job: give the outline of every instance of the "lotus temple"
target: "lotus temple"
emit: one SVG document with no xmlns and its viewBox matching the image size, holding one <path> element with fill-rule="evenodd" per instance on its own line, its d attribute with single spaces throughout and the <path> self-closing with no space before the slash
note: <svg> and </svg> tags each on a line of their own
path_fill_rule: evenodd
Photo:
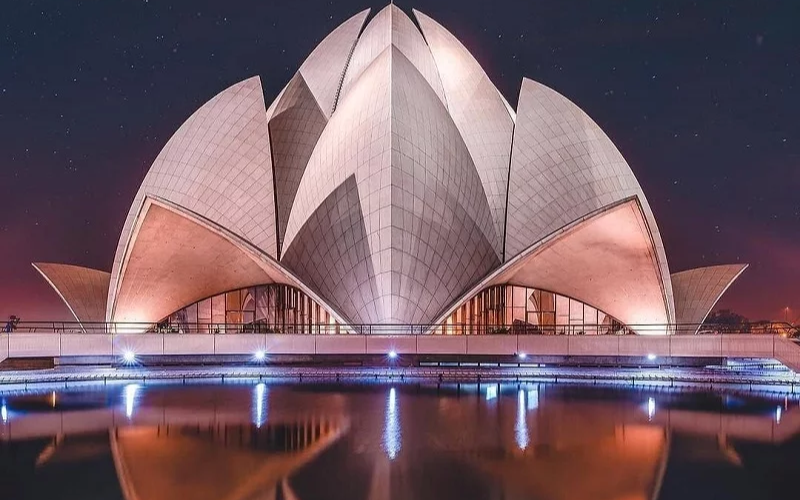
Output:
<svg viewBox="0 0 800 500">
<path fill-rule="evenodd" d="M 413 11 L 413 19 L 393 4 L 371 16 L 368 9 L 346 20 L 316 47 L 269 105 L 257 75 L 221 91 L 189 117 L 162 148 L 133 199 L 110 271 L 53 263 L 34 263 L 86 332 L 96 325 L 122 325 L 127 333 L 167 330 L 183 333 L 308 333 L 375 332 L 416 328 L 419 333 L 476 335 L 503 332 L 584 335 L 616 333 L 650 335 L 693 334 L 745 265 L 722 265 L 671 273 L 655 216 L 631 168 L 602 128 L 568 98 L 533 80 L 523 79 L 516 110 L 507 102 L 472 55 L 449 31 L 425 14 Z"/>
</svg>

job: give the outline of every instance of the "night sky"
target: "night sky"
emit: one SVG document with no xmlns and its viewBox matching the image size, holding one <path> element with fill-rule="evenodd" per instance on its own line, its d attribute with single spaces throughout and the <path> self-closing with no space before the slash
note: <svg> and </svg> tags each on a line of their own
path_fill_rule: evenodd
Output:
<svg viewBox="0 0 800 500">
<path fill-rule="evenodd" d="M 665 243 L 671 272 L 715 264 L 746 262 L 752 265 L 719 304 L 753 319 L 783 319 L 785 306 L 791 308 L 789 320 L 800 317 L 800 27 L 800 3 L 796 0 L 703 0 L 437 1 L 397 2 L 410 15 L 412 7 L 427 13 L 461 39 L 514 107 L 523 76 L 542 82 L 573 100 L 603 127 L 628 160 L 650 201 Z M 0 318 L 16 313 L 24 319 L 71 319 L 68 310 L 32 267 L 31 261 L 58 261 L 109 270 L 126 213 L 148 168 L 170 136 L 192 112 L 225 87 L 251 76 L 260 74 L 269 104 L 311 51 L 336 26 L 363 8 L 373 7 L 372 15 L 386 4 L 352 0 L 330 2 L 229 0 L 59 0 L 28 2 L 15 0 L 2 2 L 0 52 Z"/>
</svg>

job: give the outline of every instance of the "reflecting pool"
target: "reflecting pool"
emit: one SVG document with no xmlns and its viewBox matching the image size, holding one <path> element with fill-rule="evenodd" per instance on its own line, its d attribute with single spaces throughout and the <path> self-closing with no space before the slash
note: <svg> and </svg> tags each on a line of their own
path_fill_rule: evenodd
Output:
<svg viewBox="0 0 800 500">
<path fill-rule="evenodd" d="M 523 384 L 309 383 L 254 381 L 217 385 L 162 385 L 123 383 L 113 386 L 0 395 L 0 498 L 169 500 L 342 499 L 412 499 L 416 500 L 477 499 L 748 499 L 791 498 L 800 473 L 800 409 L 796 398 L 749 394 L 722 394 L 572 385 Z"/>
</svg>

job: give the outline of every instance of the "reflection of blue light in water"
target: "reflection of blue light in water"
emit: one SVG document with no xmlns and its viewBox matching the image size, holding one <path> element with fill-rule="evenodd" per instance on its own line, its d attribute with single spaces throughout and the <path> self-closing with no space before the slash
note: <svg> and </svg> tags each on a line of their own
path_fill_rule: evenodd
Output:
<svg viewBox="0 0 800 500">
<path fill-rule="evenodd" d="M 267 419 L 267 412 L 268 408 L 267 401 L 267 388 L 265 383 L 258 383 L 255 387 L 254 391 L 253 412 L 253 417 L 255 425 L 260 428 Z"/>
<path fill-rule="evenodd" d="M 530 410 L 537 409 L 539 404 L 539 395 L 537 389 L 530 389 L 527 393 L 527 409 Z"/>
<path fill-rule="evenodd" d="M 124 391 L 124 396 L 126 412 L 126 417 L 131 418 L 134 412 L 136 400 L 136 395 L 138 390 L 140 386 L 137 384 L 130 384 L 125 386 Z"/>
<path fill-rule="evenodd" d="M 489 385 L 491 386 L 487 386 L 486 393 L 486 400 L 489 401 L 495 399 L 497 396 L 497 386 L 495 385 Z"/>
<path fill-rule="evenodd" d="M 517 417 L 515 427 L 515 436 L 516 442 L 519 448 L 524 451 L 527 447 L 529 443 L 529 436 L 526 415 L 526 411 L 527 407 L 525 399 L 526 399 L 526 394 L 521 388 L 518 392 L 518 406 Z"/>
<path fill-rule="evenodd" d="M 782 410 L 781 406 L 777 406 L 776 409 L 776 423 L 779 424 L 780 424 L 782 414 Z"/>
<path fill-rule="evenodd" d="M 389 459 L 392 460 L 396 458 L 401 448 L 401 439 L 402 435 L 399 416 L 396 390 L 393 386 L 390 390 L 387 401 L 383 441 L 385 450 Z"/>
<path fill-rule="evenodd" d="M 656 403 L 654 397 L 649 397 L 651 398 L 648 398 L 647 406 L 648 420 L 651 420 L 655 414 L 656 408 Z"/>
</svg>

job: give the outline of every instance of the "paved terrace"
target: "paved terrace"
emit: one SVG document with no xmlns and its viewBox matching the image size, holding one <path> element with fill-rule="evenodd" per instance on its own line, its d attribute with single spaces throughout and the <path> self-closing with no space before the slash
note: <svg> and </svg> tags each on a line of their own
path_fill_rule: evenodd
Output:
<svg viewBox="0 0 800 500">
<path fill-rule="evenodd" d="M 522 353 L 533 356 L 641 357 L 655 365 L 662 357 L 709 358 L 757 358 L 777 360 L 796 372 L 800 372 L 800 345 L 780 335 L 754 334 L 648 336 L 636 335 L 542 335 L 509 333 L 485 335 L 416 335 L 342 334 L 338 335 L 238 333 L 228 334 L 130 333 L 89 333 L 18 332 L 0 334 L 0 361 L 11 358 L 123 356 L 127 351 L 139 356 L 178 356 L 251 355 L 261 350 L 268 355 L 385 355 L 392 351 L 399 355 L 456 356 L 513 356 Z"/>
</svg>

